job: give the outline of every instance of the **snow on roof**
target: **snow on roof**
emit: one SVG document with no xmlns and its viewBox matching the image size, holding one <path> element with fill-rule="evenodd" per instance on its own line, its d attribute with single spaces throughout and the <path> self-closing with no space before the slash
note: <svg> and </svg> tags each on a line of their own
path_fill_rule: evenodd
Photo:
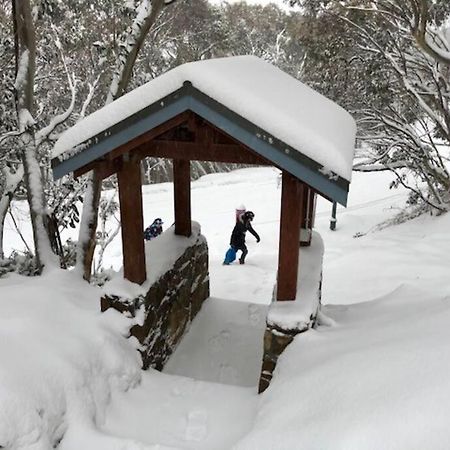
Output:
<svg viewBox="0 0 450 450">
<path fill-rule="evenodd" d="M 77 146 L 182 87 L 185 81 L 191 82 L 194 87 L 231 110 L 323 166 L 325 171 L 332 171 L 350 182 L 356 130 L 355 122 L 348 112 L 328 99 L 279 69 L 255 56 L 236 56 L 188 63 L 171 70 L 98 110 L 65 132 L 56 143 L 53 152 L 53 158 L 60 157 L 63 153 L 72 151 Z"/>
</svg>

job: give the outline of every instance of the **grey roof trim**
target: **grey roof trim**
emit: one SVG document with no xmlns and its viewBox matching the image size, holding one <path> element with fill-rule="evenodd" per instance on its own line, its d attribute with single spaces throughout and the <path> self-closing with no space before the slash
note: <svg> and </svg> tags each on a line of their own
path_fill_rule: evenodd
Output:
<svg viewBox="0 0 450 450">
<path fill-rule="evenodd" d="M 53 158 L 52 163 L 55 180 L 103 156 L 119 146 L 144 133 L 187 110 L 191 110 L 262 156 L 303 181 L 320 193 L 333 200 L 345 206 L 347 201 L 349 181 L 337 176 L 331 178 L 327 175 L 320 172 L 322 166 L 268 133 L 192 86 L 191 82 L 185 82 L 183 87 L 166 97 L 131 116 L 88 141 L 92 142 L 86 149 L 63 161 Z"/>
<path fill-rule="evenodd" d="M 182 88 L 168 96 L 136 113 L 110 128 L 86 141 L 87 147 L 83 150 L 66 159 L 58 158 L 53 158 L 51 162 L 52 166 L 54 179 L 58 179 L 65 175 L 74 171 L 107 154 L 114 149 L 137 137 L 187 110 L 186 103 L 186 98 L 181 95 Z"/>
</svg>

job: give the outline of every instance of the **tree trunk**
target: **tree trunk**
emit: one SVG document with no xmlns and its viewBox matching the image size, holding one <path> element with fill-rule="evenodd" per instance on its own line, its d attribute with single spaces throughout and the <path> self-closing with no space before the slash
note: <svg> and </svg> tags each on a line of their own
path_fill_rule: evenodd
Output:
<svg viewBox="0 0 450 450">
<path fill-rule="evenodd" d="M 144 0 L 139 8 L 139 13 L 146 4 L 150 5 L 145 18 L 138 13 L 135 18 L 126 37 L 119 47 L 118 63 L 113 76 L 106 103 L 108 103 L 118 98 L 124 94 L 131 78 L 132 70 L 139 52 L 148 33 L 165 4 L 164 0 L 152 0 L 151 3 Z M 96 245 L 96 232 L 98 217 L 98 213 L 101 190 L 102 183 L 97 180 L 97 175 L 94 170 L 90 181 L 95 191 L 90 195 L 85 197 L 84 208 L 88 209 L 89 213 L 83 216 L 89 223 L 84 223 L 83 218 L 81 223 L 78 251 L 82 251 L 82 255 L 77 255 L 77 260 L 83 261 L 84 272 L 84 278 L 90 280 L 91 269 Z"/>
<path fill-rule="evenodd" d="M 35 30 L 29 0 L 13 0 L 13 16 L 15 43 L 16 65 L 15 97 L 16 103 L 18 127 L 21 134 L 20 140 L 25 183 L 27 188 L 27 194 L 32 224 L 37 267 L 42 270 L 44 266 L 52 266 L 57 265 L 57 261 L 52 251 L 46 227 L 47 220 L 42 176 L 37 154 L 34 132 L 35 123 L 32 114 L 34 99 L 34 86 L 36 43 Z"/>
<path fill-rule="evenodd" d="M 24 172 L 23 167 L 21 164 L 14 174 L 7 168 L 3 169 L 4 176 L 6 181 L 4 190 L 0 199 L 0 259 L 4 259 L 4 248 L 3 244 L 4 232 L 4 224 L 5 220 L 13 195 L 23 178 Z"/>
<path fill-rule="evenodd" d="M 83 274 L 83 278 L 88 281 L 90 280 L 92 262 L 95 250 L 96 240 L 96 231 L 98 219 L 98 210 L 100 198 L 102 181 L 97 175 L 94 170 L 89 176 L 88 186 L 84 198 L 84 202 L 82 215 L 77 250 L 77 259 L 76 266 L 78 271 Z"/>
</svg>

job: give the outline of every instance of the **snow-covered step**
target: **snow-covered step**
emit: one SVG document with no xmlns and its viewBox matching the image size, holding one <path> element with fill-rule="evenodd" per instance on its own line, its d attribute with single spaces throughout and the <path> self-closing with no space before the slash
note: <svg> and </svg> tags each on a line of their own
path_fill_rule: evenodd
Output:
<svg viewBox="0 0 450 450">
<path fill-rule="evenodd" d="M 259 380 L 263 351 L 263 340 L 268 306 L 257 304 L 241 302 L 233 302 L 212 297 L 205 301 L 201 310 L 193 322 L 190 329 L 164 368 L 165 373 L 187 376 L 199 380 L 256 388 Z"/>
<path fill-rule="evenodd" d="M 182 449 L 209 450 L 229 450 L 251 427 L 256 413 L 257 397 L 256 389 L 233 386 L 194 380 L 189 378 L 165 374 L 151 369 L 144 373 L 140 386 L 126 393 L 115 394 L 109 407 L 103 431 L 116 437 L 132 439 L 148 446 L 158 445 Z"/>
</svg>

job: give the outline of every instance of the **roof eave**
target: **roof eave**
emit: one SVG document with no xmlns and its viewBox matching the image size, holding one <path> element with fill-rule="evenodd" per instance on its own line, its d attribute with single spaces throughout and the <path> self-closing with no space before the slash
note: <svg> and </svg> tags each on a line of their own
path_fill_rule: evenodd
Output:
<svg viewBox="0 0 450 450">
<path fill-rule="evenodd" d="M 346 206 L 349 187 L 349 181 L 337 175 L 323 173 L 323 167 L 318 163 L 265 131 L 200 91 L 189 82 L 185 82 L 181 88 L 127 118 L 84 143 L 85 149 L 66 159 L 54 158 L 52 164 L 54 178 L 57 179 L 80 168 L 105 155 L 116 148 L 174 117 L 188 110 L 192 111 L 267 159 L 273 162 L 275 166 L 287 171 L 307 184 L 325 197 Z"/>
</svg>

